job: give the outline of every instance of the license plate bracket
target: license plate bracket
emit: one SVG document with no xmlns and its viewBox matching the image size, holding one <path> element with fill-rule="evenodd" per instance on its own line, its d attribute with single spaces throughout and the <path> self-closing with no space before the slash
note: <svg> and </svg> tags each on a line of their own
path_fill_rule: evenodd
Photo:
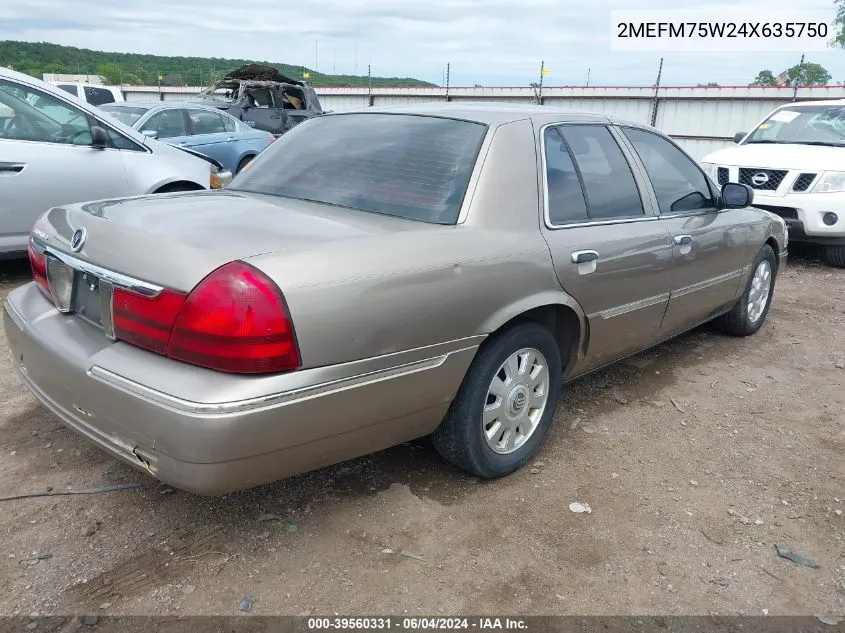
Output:
<svg viewBox="0 0 845 633">
<path fill-rule="evenodd" d="M 75 315 L 89 323 L 104 330 L 108 336 L 113 336 L 112 313 L 113 285 L 88 272 L 76 271 L 74 278 L 74 287 L 72 303 L 72 311 Z"/>
</svg>

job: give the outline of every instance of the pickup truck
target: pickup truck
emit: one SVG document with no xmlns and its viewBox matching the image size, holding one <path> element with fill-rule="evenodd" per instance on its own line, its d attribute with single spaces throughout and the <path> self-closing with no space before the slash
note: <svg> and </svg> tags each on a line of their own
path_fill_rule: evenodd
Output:
<svg viewBox="0 0 845 633">
<path fill-rule="evenodd" d="M 307 83 L 286 77 L 272 67 L 251 64 L 232 71 L 196 96 L 193 100 L 220 108 L 254 128 L 267 131 L 279 136 L 306 119 L 323 114 L 323 110 L 315 91 Z"/>
</svg>

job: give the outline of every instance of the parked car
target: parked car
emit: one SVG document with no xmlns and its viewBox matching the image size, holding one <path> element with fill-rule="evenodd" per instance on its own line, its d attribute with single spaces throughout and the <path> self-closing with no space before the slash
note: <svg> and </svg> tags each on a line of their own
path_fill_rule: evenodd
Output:
<svg viewBox="0 0 845 633">
<path fill-rule="evenodd" d="M 279 136 L 303 121 L 323 113 L 322 107 L 314 89 L 305 82 L 295 80 L 285 76 L 272 67 L 251 64 L 234 70 L 195 97 L 196 101 L 224 110 L 251 127 L 267 131 Z"/>
<path fill-rule="evenodd" d="M 822 248 L 827 262 L 838 267 L 845 267 L 845 100 L 832 100 L 792 103 L 778 107 L 756 126 L 751 133 L 740 132 L 734 137 L 738 146 L 724 149 L 705 156 L 702 161 L 709 174 L 720 183 L 741 182 L 755 189 L 755 206 L 768 210 L 784 218 L 788 226 L 791 240 L 816 245 Z"/>
<path fill-rule="evenodd" d="M 56 87 L 94 106 L 98 106 L 110 103 L 121 102 L 125 100 L 124 94 L 119 86 L 110 86 L 86 83 L 65 83 L 53 83 Z"/>
<path fill-rule="evenodd" d="M 181 489 L 211 495 L 250 487 L 429 435 L 444 458 L 481 478 L 503 477 L 535 455 L 553 420 L 562 384 L 711 320 L 729 335 L 750 336 L 765 322 L 777 276 L 786 262 L 787 235 L 781 218 L 749 206 L 754 194 L 746 184 L 726 183 L 720 191 L 672 140 L 648 127 L 549 107 L 436 104 L 319 116 L 280 137 L 224 190 L 55 207 L 43 215 L 32 232 L 31 259 L 35 281 L 9 293 L 3 319 L 14 366 L 33 393 L 66 423 L 114 455 Z"/>
<path fill-rule="evenodd" d="M 172 102 L 124 102 L 101 106 L 101 110 L 150 138 L 156 138 L 170 144 L 193 149 L 216 159 L 229 171 L 237 173 L 277 138 L 269 132 L 253 129 L 224 112 L 212 107 Z"/>
<path fill-rule="evenodd" d="M 146 137 L 67 93 L 30 76 L 0 68 L 0 257 L 16 256 L 26 252 L 28 236 L 36 219 L 47 209 L 61 204 L 121 196 L 223 187 L 232 176 L 215 160 L 188 149 L 179 149 Z"/>
</svg>

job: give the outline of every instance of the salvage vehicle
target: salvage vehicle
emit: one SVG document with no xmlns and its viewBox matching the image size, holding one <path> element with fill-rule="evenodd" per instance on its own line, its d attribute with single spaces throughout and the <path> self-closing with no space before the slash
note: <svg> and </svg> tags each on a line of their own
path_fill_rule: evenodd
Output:
<svg viewBox="0 0 845 633">
<path fill-rule="evenodd" d="M 231 72 L 195 97 L 200 102 L 220 108 L 251 127 L 267 131 L 279 136 L 305 120 L 324 113 L 314 89 L 304 82 L 286 77 L 273 67 L 251 64 Z"/>
<path fill-rule="evenodd" d="M 36 220 L 45 210 L 60 204 L 123 196 L 225 187 L 232 175 L 215 160 L 186 148 L 180 149 L 148 138 L 108 116 L 97 108 L 81 101 L 66 92 L 27 75 L 0 68 L 0 257 L 25 256 L 29 235 Z"/>
<path fill-rule="evenodd" d="M 810 244 L 821 248 L 827 264 L 845 268 L 845 99 L 792 103 L 778 107 L 756 126 L 751 133 L 740 132 L 735 135 L 737 145 L 707 155 L 701 161 L 711 177 L 721 185 L 730 181 L 743 183 L 755 189 L 755 206 L 768 210 L 784 218 L 792 241 Z"/>
<path fill-rule="evenodd" d="M 102 448 L 175 487 L 201 494 L 226 493 L 312 470 L 430 434 L 443 458 L 480 478 L 498 478 L 514 471 L 536 454 L 552 423 L 563 383 L 710 321 L 731 335 L 751 336 L 763 325 L 788 251 L 785 225 L 777 215 L 749 207 L 754 193 L 746 184 L 726 183 L 720 190 L 673 141 L 647 126 L 544 106 L 432 104 L 323 115 L 302 124 L 276 141 L 224 190 L 58 206 L 43 214 L 32 232 L 30 254 L 34 280 L 8 294 L 3 320 L 14 366 L 27 387 L 64 422 Z"/>
<path fill-rule="evenodd" d="M 173 145 L 189 148 L 212 157 L 221 163 L 226 170 L 236 174 L 277 138 L 268 132 L 251 128 L 228 114 L 211 107 L 172 101 L 161 102 L 125 102 L 101 106 L 100 109 L 149 138 L 155 138 Z"/>
</svg>

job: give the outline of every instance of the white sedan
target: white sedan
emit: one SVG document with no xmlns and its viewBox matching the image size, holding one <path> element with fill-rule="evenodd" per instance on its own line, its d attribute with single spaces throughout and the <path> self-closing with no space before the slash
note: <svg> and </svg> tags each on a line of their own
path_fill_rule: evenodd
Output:
<svg viewBox="0 0 845 633">
<path fill-rule="evenodd" d="M 115 120 L 96 108 L 59 89 L 30 76 L 0 67 L 0 216 L 0 257 L 26 253 L 29 234 L 37 218 L 47 209 L 64 204 L 154 193 L 222 188 L 232 176 L 217 161 L 192 151 L 174 147 L 147 137 Z"/>
</svg>

